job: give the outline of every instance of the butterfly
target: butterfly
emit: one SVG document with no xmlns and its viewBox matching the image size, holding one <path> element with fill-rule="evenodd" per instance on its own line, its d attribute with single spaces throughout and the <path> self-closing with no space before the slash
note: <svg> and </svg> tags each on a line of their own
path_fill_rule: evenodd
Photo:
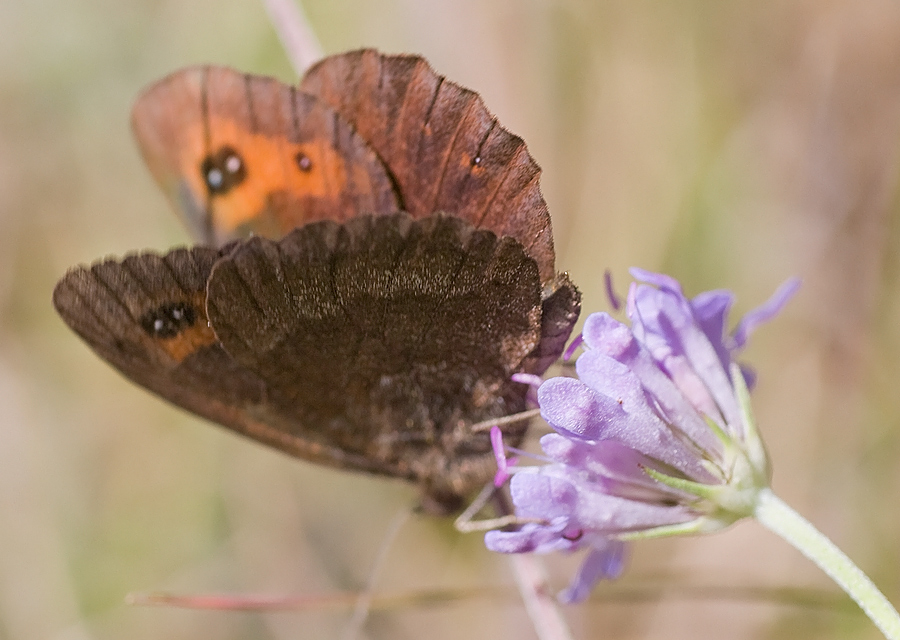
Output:
<svg viewBox="0 0 900 640">
<path fill-rule="evenodd" d="M 450 513 L 492 476 L 495 464 L 488 434 L 471 425 L 524 411 L 529 387 L 509 379 L 515 372 L 541 374 L 560 356 L 580 310 L 580 294 L 566 274 L 556 273 L 550 218 L 539 187 L 540 170 L 521 140 L 497 123 L 477 94 L 438 76 L 422 58 L 362 50 L 328 57 L 310 69 L 298 87 L 220 67 L 193 67 L 178 71 L 147 88 L 135 103 L 131 122 L 148 167 L 201 244 L 164 253 L 144 252 L 71 269 L 57 284 L 52 301 L 65 322 L 101 356 L 131 380 L 179 406 L 265 444 L 312 462 L 409 480 L 420 488 L 423 508 L 432 513 Z M 505 427 L 505 441 L 514 444 L 523 438 L 527 423 Z"/>
</svg>

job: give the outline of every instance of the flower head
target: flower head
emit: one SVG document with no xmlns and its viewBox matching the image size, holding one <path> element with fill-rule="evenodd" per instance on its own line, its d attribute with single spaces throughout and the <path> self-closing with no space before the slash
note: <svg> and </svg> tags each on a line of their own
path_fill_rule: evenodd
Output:
<svg viewBox="0 0 900 640">
<path fill-rule="evenodd" d="M 537 393 L 542 415 L 555 431 L 540 440 L 549 465 L 516 468 L 510 483 L 517 516 L 525 523 L 516 531 L 490 531 L 485 538 L 488 548 L 509 553 L 591 549 L 572 586 L 560 596 L 569 602 L 584 598 L 597 580 L 617 577 L 623 568 L 624 539 L 714 531 L 752 513 L 758 492 L 769 485 L 769 462 L 748 408 L 747 385 L 752 376 L 733 362 L 752 330 L 776 314 L 800 285 L 796 280 L 789 281 L 763 306 L 748 314 L 731 334 L 725 333 L 734 295 L 726 291 L 710 291 L 688 300 L 677 281 L 667 276 L 635 269 L 626 307 L 630 327 L 601 312 L 587 317 L 583 333 L 584 351 L 576 363 L 578 378 L 551 378 L 542 384 Z"/>
</svg>

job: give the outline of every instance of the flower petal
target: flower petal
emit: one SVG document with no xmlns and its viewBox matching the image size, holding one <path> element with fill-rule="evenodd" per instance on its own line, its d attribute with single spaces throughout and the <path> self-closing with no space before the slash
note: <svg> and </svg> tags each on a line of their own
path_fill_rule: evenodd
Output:
<svg viewBox="0 0 900 640">
<path fill-rule="evenodd" d="M 578 549 L 583 544 L 577 536 L 570 539 L 565 537 L 564 533 L 566 526 L 566 520 L 562 519 L 549 525 L 529 524 L 523 525 L 521 529 L 514 531 L 500 531 L 496 530 L 485 532 L 485 545 L 489 550 L 500 553 L 546 553 L 554 551 L 572 551 Z"/>
<path fill-rule="evenodd" d="M 541 553 L 560 550 L 574 550 L 584 544 L 582 530 L 572 525 L 570 517 L 577 503 L 576 488 L 564 477 L 543 473 L 547 467 L 534 467 L 514 475 L 510 483 L 511 494 L 518 517 L 544 519 L 546 523 L 527 523 L 516 531 L 489 531 L 485 537 L 485 542 L 490 550 L 505 553 L 536 552 Z"/>
<path fill-rule="evenodd" d="M 735 297 L 731 292 L 724 290 L 716 290 L 699 294 L 689 301 L 697 323 L 709 340 L 718 355 L 724 369 L 728 370 L 732 360 L 732 353 L 729 347 L 725 342 L 726 336 L 728 315 L 734 302 Z"/>
<path fill-rule="evenodd" d="M 582 334 L 583 341 L 588 349 L 599 349 L 618 360 L 623 361 L 618 355 L 625 357 L 638 348 L 638 344 L 628 326 L 614 319 L 608 314 L 604 312 L 597 312 L 589 315 L 585 323 Z"/>
<path fill-rule="evenodd" d="M 645 469 L 649 468 L 665 473 L 671 473 L 671 470 L 662 468 L 658 462 L 625 445 L 613 440 L 590 442 L 571 439 L 559 434 L 553 433 L 542 436 L 540 441 L 542 449 L 548 457 L 555 461 L 573 468 L 583 469 L 590 474 L 590 481 L 605 493 L 634 500 L 642 500 L 654 502 L 668 502 L 683 499 L 684 495 L 660 483 L 647 474 Z"/>
<path fill-rule="evenodd" d="M 620 405 L 614 400 L 597 393 L 580 381 L 570 378 L 552 378 L 542 384 L 538 391 L 538 400 L 541 407 L 541 415 L 556 430 L 577 438 L 593 440 L 603 437 L 604 430 L 617 421 L 625 418 L 625 414 Z"/>
<path fill-rule="evenodd" d="M 591 350 L 606 354 L 629 368 L 640 380 L 645 392 L 649 395 L 663 420 L 683 433 L 688 440 L 714 460 L 721 459 L 722 444 L 711 432 L 705 421 L 676 385 L 656 363 L 648 351 L 639 344 L 627 326 L 615 320 L 605 313 L 594 313 L 587 317 L 584 327 L 585 341 L 589 348 L 578 360 L 586 359 L 585 367 L 589 366 Z"/>
<path fill-rule="evenodd" d="M 698 451 L 661 419 L 660 415 L 651 404 L 638 376 L 624 364 L 597 350 L 584 352 L 577 362 L 576 369 L 580 378 L 599 396 L 615 402 L 622 411 L 610 412 L 609 422 L 594 439 L 614 439 L 678 469 L 691 477 L 708 478 L 698 461 Z M 696 421 L 699 432 L 701 420 L 698 415 Z M 707 429 L 703 422 L 703 429 Z"/>
<path fill-rule="evenodd" d="M 794 296 L 801 286 L 801 280 L 795 277 L 789 279 L 782 284 L 766 302 L 746 314 L 741 320 L 733 333 L 732 339 L 734 350 L 743 348 L 749 336 L 758 326 L 770 320 L 781 311 L 790 299 Z"/>
<path fill-rule="evenodd" d="M 667 275 L 654 272 L 637 267 L 632 267 L 628 271 L 636 280 L 650 284 L 660 289 L 669 291 L 683 297 L 682 290 L 680 283 L 677 279 Z"/>
<path fill-rule="evenodd" d="M 578 499 L 569 521 L 569 527 L 607 534 L 613 534 L 643 530 L 688 522 L 696 519 L 700 515 L 682 504 L 660 503 L 638 501 L 605 494 L 600 485 L 582 479 L 572 482 Z M 541 468 L 544 474 L 559 472 L 561 465 L 551 465 Z"/>
<path fill-rule="evenodd" d="M 537 518 L 556 523 L 563 518 L 566 524 L 565 531 L 591 531 L 602 534 L 612 534 L 635 531 L 687 522 L 695 519 L 699 515 L 688 507 L 673 501 L 671 495 L 659 490 L 649 502 L 637 501 L 605 493 L 601 478 L 587 477 L 584 470 L 561 464 L 551 464 L 543 466 L 528 468 L 527 472 L 521 471 L 513 476 L 510 486 L 517 516 L 530 519 Z"/>
<path fill-rule="evenodd" d="M 580 602 L 587 598 L 594 586 L 600 581 L 616 579 L 620 576 L 624 568 L 627 548 L 627 544 L 621 541 L 610 538 L 601 538 L 592 544 L 591 550 L 586 556 L 569 586 L 558 595 L 558 599 L 565 604 L 572 604 Z"/>
<path fill-rule="evenodd" d="M 636 338 L 644 344 L 658 363 L 667 371 L 679 388 L 701 413 L 714 419 L 722 425 L 741 429 L 741 418 L 729 375 L 713 345 L 696 321 L 689 302 L 680 292 L 669 289 L 657 289 L 648 285 L 637 285 L 631 290 L 632 329 Z"/>
<path fill-rule="evenodd" d="M 515 474 L 511 480 L 510 485 L 511 496 L 517 507 L 517 515 L 526 518 L 542 518 L 548 520 L 552 520 L 559 517 L 569 517 L 576 507 L 578 498 L 575 487 L 564 477 L 540 472 L 549 467 L 534 467 L 539 471 L 534 473 L 522 472 Z"/>
</svg>

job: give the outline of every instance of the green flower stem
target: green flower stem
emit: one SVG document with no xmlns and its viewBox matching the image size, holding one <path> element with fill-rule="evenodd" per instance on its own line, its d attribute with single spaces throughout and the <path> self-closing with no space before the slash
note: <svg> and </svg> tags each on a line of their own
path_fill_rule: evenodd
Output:
<svg viewBox="0 0 900 640">
<path fill-rule="evenodd" d="M 760 523 L 790 543 L 816 564 L 840 586 L 862 609 L 889 640 L 900 640 L 900 616 L 896 610 L 866 575 L 836 546 L 806 520 L 767 489 L 760 491 L 754 515 Z"/>
</svg>

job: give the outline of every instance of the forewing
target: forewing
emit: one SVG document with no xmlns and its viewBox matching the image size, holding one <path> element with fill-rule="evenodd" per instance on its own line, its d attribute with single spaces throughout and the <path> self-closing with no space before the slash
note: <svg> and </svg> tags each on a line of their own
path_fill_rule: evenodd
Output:
<svg viewBox="0 0 900 640">
<path fill-rule="evenodd" d="M 204 66 L 182 69 L 148 87 L 139 97 L 132 111 L 132 126 L 147 165 L 199 241 L 215 245 L 253 233 L 277 238 L 306 222 L 323 219 L 345 219 L 360 212 L 397 211 L 400 204 L 388 172 L 375 152 L 347 121 L 319 99 L 270 78 L 245 74 L 224 67 Z"/>
</svg>

